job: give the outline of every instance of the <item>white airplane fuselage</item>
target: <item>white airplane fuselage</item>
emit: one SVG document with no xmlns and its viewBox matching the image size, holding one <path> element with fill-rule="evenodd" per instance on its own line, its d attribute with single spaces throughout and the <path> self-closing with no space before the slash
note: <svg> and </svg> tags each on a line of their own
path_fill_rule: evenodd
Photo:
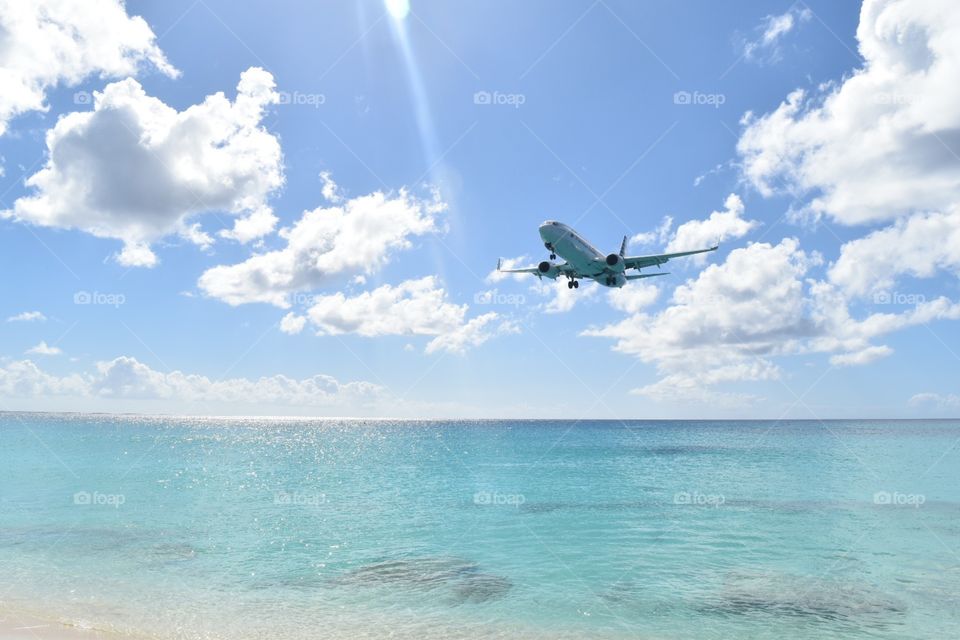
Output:
<svg viewBox="0 0 960 640">
<path fill-rule="evenodd" d="M 604 286 L 619 288 L 626 284 L 627 280 L 622 273 L 611 273 L 606 260 L 606 255 L 598 250 L 571 227 L 556 221 L 549 220 L 540 225 L 539 232 L 546 248 L 556 255 L 561 257 L 579 273 L 582 277 L 589 278 Z"/>
</svg>

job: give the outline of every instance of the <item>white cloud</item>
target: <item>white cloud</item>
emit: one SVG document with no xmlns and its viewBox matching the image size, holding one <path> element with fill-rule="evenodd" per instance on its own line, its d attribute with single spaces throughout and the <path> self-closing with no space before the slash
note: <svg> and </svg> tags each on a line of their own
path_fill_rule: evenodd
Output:
<svg viewBox="0 0 960 640">
<path fill-rule="evenodd" d="M 496 283 L 507 279 L 511 279 L 516 281 L 527 282 L 536 277 L 536 275 L 528 273 L 508 273 L 498 269 L 494 269 L 486 275 L 485 281 L 489 283 Z M 536 266 L 526 254 L 512 258 L 505 258 L 500 261 L 500 265 L 501 269 L 515 269 Z"/>
<path fill-rule="evenodd" d="M 30 360 L 23 360 L 4 363 L 0 363 L 0 397 L 8 398 L 15 397 L 27 397 L 69 395 L 82 395 L 88 392 L 89 386 L 88 380 L 82 376 L 77 374 L 61 377 L 45 373 Z"/>
<path fill-rule="evenodd" d="M 941 297 L 902 313 L 877 313 L 860 320 L 851 317 L 844 294 L 830 283 L 809 279 L 808 272 L 820 263 L 819 255 L 803 252 L 795 239 L 786 238 L 777 245 L 758 243 L 731 252 L 723 264 L 713 264 L 675 290 L 670 305 L 654 315 L 637 311 L 618 323 L 587 330 L 583 335 L 615 339 L 614 349 L 656 365 L 662 380 L 634 391 L 656 399 L 719 401 L 721 397 L 712 387 L 722 383 L 777 379 L 781 372 L 772 358 L 803 353 L 835 353 L 834 365 L 863 364 L 892 352 L 887 346 L 870 344 L 874 339 L 894 331 L 935 320 L 960 318 L 960 305 Z M 750 397 L 740 394 L 724 395 L 729 403 L 748 401 Z"/>
<path fill-rule="evenodd" d="M 756 220 L 743 220 L 744 204 L 737 194 L 731 194 L 726 198 L 723 211 L 713 211 L 706 220 L 692 220 L 678 226 L 665 252 L 680 252 L 707 248 L 725 240 L 742 237 L 760 224 Z M 706 261 L 706 254 L 691 257 L 693 261 L 702 264 Z"/>
<path fill-rule="evenodd" d="M 651 231 L 643 232 L 636 234 L 629 239 L 628 247 L 637 247 L 662 246 L 668 242 L 674 219 L 670 216 L 664 216 L 657 228 Z"/>
<path fill-rule="evenodd" d="M 497 327 L 489 326 L 498 322 L 500 316 L 496 313 L 490 312 L 474 318 L 449 332 L 438 336 L 429 342 L 425 350 L 428 354 L 442 351 L 462 355 L 468 350 L 481 345 L 496 335 L 507 333 L 518 333 L 519 329 L 514 322 L 507 321 L 499 322 Z"/>
<path fill-rule="evenodd" d="M 630 314 L 636 314 L 654 303 L 659 296 L 660 290 L 657 286 L 641 281 L 636 281 L 622 288 L 610 289 L 607 296 L 610 306 L 617 310 Z"/>
<path fill-rule="evenodd" d="M 543 296 L 550 296 L 550 300 L 542 307 L 544 312 L 550 314 L 556 314 L 569 312 L 579 303 L 584 302 L 596 296 L 600 286 L 589 280 L 580 280 L 580 287 L 573 289 L 568 288 L 566 279 L 558 279 L 554 281 L 547 280 L 533 284 L 531 290 Z"/>
<path fill-rule="evenodd" d="M 290 335 L 295 335 L 300 333 L 306 325 L 307 317 L 295 314 L 293 311 L 285 315 L 281 320 L 280 327 L 281 331 Z"/>
<path fill-rule="evenodd" d="M 41 311 L 26 311 L 7 318 L 7 322 L 44 322 L 47 318 Z"/>
<path fill-rule="evenodd" d="M 125 246 L 117 259 L 127 266 L 153 266 L 158 261 L 149 244 L 176 232 L 202 246 L 210 245 L 211 237 L 187 221 L 202 212 L 225 212 L 239 217 L 233 229 L 222 234 L 244 242 L 271 231 L 276 220 L 265 201 L 283 182 L 280 142 L 260 125 L 266 107 L 278 100 L 271 74 L 255 67 L 242 73 L 234 102 L 219 93 L 207 97 L 203 102 L 179 112 L 145 93 L 139 83 L 131 78 L 107 85 L 102 92 L 94 92 L 94 110 L 63 115 L 47 135 L 48 160 L 46 166 L 25 182 L 35 192 L 19 199 L 1 215 L 41 226 L 79 229 L 97 236 L 122 240 Z"/>
<path fill-rule="evenodd" d="M 834 355 L 830 357 L 830 363 L 835 366 L 856 366 L 868 364 L 877 360 L 888 356 L 893 353 L 893 349 L 885 345 L 865 347 L 859 351 L 848 353 Z"/>
<path fill-rule="evenodd" d="M 331 376 L 319 375 L 299 380 L 280 375 L 255 379 L 239 378 L 212 380 L 204 376 L 176 371 L 169 373 L 158 372 L 130 357 L 121 356 L 111 361 L 97 363 L 97 370 L 89 382 L 89 391 L 92 395 L 114 398 L 155 398 L 172 399 L 190 403 L 197 402 L 314 406 L 368 401 L 383 393 L 383 387 L 366 382 L 341 383 Z"/>
<path fill-rule="evenodd" d="M 318 174 L 322 182 L 322 187 L 321 194 L 326 201 L 333 204 L 337 204 L 343 201 L 344 198 L 338 186 L 334 181 L 330 172 L 329 171 L 325 171 Z"/>
<path fill-rule="evenodd" d="M 210 403 L 218 406 L 239 405 L 300 406 L 304 407 L 335 406 L 354 408 L 388 398 L 387 390 L 378 385 L 362 381 L 343 383 L 328 375 L 317 375 L 302 379 L 276 375 L 256 379 L 236 378 L 213 380 L 205 376 L 174 371 L 169 373 L 157 371 L 131 357 L 121 356 L 109 361 L 98 362 L 93 371 L 61 377 L 44 372 L 28 359 L 0 364 L 0 398 L 19 398 L 62 396 L 66 395 L 81 398 L 97 398 L 116 401 L 124 399 L 165 400 L 181 404 Z"/>
<path fill-rule="evenodd" d="M 207 296 L 219 299 L 231 305 L 259 302 L 269 303 L 282 308 L 290 308 L 290 293 L 323 287 L 359 275 L 369 275 L 379 272 L 397 251 L 409 248 L 413 237 L 438 231 L 438 218 L 446 206 L 435 191 L 430 199 L 419 199 L 402 188 L 395 196 L 377 192 L 348 200 L 340 205 L 306 211 L 297 223 L 280 231 L 280 236 L 287 242 L 284 248 L 257 254 L 238 264 L 217 266 L 204 272 L 197 283 Z"/>
<path fill-rule="evenodd" d="M 864 0 L 857 35 L 864 65 L 843 81 L 826 85 L 810 95 L 797 89 L 775 110 L 758 118 L 749 113 L 744 118 L 745 129 L 738 143 L 746 178 L 765 195 L 780 192 L 813 195 L 806 211 L 815 216 L 826 215 L 846 225 L 889 220 L 911 212 L 944 210 L 960 201 L 960 171 L 956 171 L 960 128 L 960 10 L 953 0 Z"/>
<path fill-rule="evenodd" d="M 113 0 L 0 0 L 0 31 L 3 45 L 0 49 L 0 136 L 4 133 L 10 120 L 17 115 L 29 111 L 46 111 L 46 90 L 58 85 L 74 86 L 89 76 L 116 77 L 135 75 L 142 64 L 148 63 L 172 78 L 179 74 L 168 62 L 157 45 L 154 33 L 140 16 L 127 16 L 123 1 Z"/>
<path fill-rule="evenodd" d="M 62 350 L 55 346 L 48 345 L 45 341 L 41 341 L 40 343 L 28 349 L 25 353 L 46 356 L 53 356 L 62 354 Z"/>
<path fill-rule="evenodd" d="M 449 303 L 445 290 L 438 286 L 433 275 L 416 280 L 409 280 L 395 286 L 388 284 L 349 298 L 341 292 L 314 297 L 315 303 L 307 310 L 307 316 L 319 335 L 355 334 L 366 337 L 394 335 L 422 335 L 436 337 L 426 346 L 428 354 L 440 350 L 462 353 L 469 347 L 481 344 L 495 334 L 512 330 L 512 324 L 502 322 L 496 327 L 490 327 L 500 317 L 494 312 L 466 321 L 468 306 Z"/>
<path fill-rule="evenodd" d="M 711 265 L 696 278 L 675 289 L 671 305 L 656 314 L 634 313 L 618 323 L 585 331 L 584 335 L 616 339 L 615 350 L 636 356 L 645 362 L 655 363 L 664 380 L 656 387 L 638 389 L 639 393 L 662 399 L 673 393 L 677 399 L 689 396 L 689 390 L 729 380 L 732 375 L 749 380 L 768 379 L 777 375 L 776 370 L 765 358 L 784 349 L 787 344 L 804 336 L 810 331 L 804 318 L 803 279 L 811 261 L 795 240 L 785 239 L 779 245 L 757 244 L 731 252 L 725 263 Z"/>
<path fill-rule="evenodd" d="M 280 374 L 255 378 L 241 377 L 213 379 L 203 375 L 174 371 L 167 373 L 156 370 L 132 357 L 122 356 L 98 363 L 87 370 L 60 376 L 45 371 L 29 360 L 11 361 L 0 357 L 0 398 L 9 409 L 151 413 L 199 415 L 278 416 L 406 416 L 421 419 L 425 416 L 490 416 L 490 405 L 472 404 L 463 405 L 454 400 L 436 399 L 426 402 L 398 396 L 386 387 L 364 381 L 342 381 L 328 375 L 315 375 L 302 378 L 294 378 Z M 512 410 L 521 412 L 529 407 L 524 406 Z"/>
<path fill-rule="evenodd" d="M 920 278 L 932 277 L 941 269 L 960 275 L 960 208 L 955 207 L 948 213 L 919 213 L 861 238 L 842 245 L 840 256 L 828 273 L 831 281 L 852 295 L 862 295 L 892 287 L 897 277 L 905 274 Z"/>
<path fill-rule="evenodd" d="M 807 8 L 802 9 L 795 7 L 783 14 L 766 16 L 757 29 L 759 35 L 756 39 L 745 41 L 742 46 L 742 52 L 745 59 L 757 61 L 774 61 L 780 58 L 779 42 L 800 23 L 808 21 L 812 16 L 812 12 Z"/>
<path fill-rule="evenodd" d="M 931 407 L 937 409 L 960 409 L 960 396 L 953 394 L 943 395 L 929 392 L 919 393 L 912 396 L 909 401 L 909 406 L 920 407 Z"/>
</svg>

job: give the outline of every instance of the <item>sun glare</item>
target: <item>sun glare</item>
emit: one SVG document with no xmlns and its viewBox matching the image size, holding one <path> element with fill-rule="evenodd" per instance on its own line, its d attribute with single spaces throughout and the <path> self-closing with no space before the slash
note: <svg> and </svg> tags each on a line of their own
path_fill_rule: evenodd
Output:
<svg viewBox="0 0 960 640">
<path fill-rule="evenodd" d="M 408 14 L 410 10 L 409 0 L 384 0 L 386 9 L 394 20 L 403 20 Z"/>
</svg>

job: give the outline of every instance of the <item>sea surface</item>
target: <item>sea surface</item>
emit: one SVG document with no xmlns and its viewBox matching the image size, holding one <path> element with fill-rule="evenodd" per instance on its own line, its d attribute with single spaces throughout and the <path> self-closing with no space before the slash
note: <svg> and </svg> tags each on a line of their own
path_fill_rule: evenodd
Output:
<svg viewBox="0 0 960 640">
<path fill-rule="evenodd" d="M 142 638 L 661 638 L 960 638 L 960 421 L 415 421 L 194 418 L 0 413 L 0 608 L 19 614 Z"/>
</svg>

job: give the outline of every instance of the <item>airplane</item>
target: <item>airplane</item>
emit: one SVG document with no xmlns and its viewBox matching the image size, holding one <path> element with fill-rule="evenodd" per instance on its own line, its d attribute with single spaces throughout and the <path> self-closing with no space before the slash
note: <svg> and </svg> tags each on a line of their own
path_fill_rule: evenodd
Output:
<svg viewBox="0 0 960 640">
<path fill-rule="evenodd" d="M 532 273 L 541 279 L 546 277 L 554 280 L 562 275 L 568 278 L 568 288 L 579 288 L 579 279 L 589 278 L 606 287 L 619 288 L 632 280 L 667 275 L 668 272 L 627 274 L 626 270 L 635 269 L 639 272 L 642 268 L 661 265 L 674 258 L 718 250 L 718 245 L 704 249 L 674 253 L 631 257 L 625 256 L 628 236 L 624 236 L 619 252 L 604 255 L 568 225 L 549 219 L 540 225 L 539 232 L 545 246 L 550 252 L 550 261 L 542 261 L 535 267 L 516 269 L 501 269 L 502 260 L 498 261 L 497 270 L 504 273 Z M 567 261 L 562 264 L 552 263 L 558 255 Z"/>
</svg>

